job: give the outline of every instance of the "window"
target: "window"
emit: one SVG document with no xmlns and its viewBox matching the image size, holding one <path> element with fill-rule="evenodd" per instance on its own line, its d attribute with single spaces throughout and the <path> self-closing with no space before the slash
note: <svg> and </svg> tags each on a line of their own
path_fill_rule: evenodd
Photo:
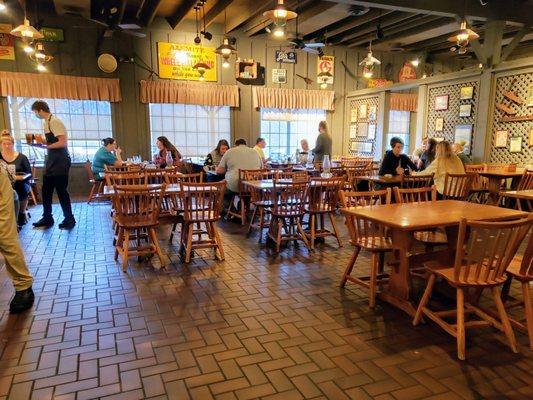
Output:
<svg viewBox="0 0 533 400">
<path fill-rule="evenodd" d="M 389 126 L 388 133 L 386 137 L 386 149 L 390 148 L 390 139 L 393 137 L 398 137 L 402 139 L 404 143 L 404 148 L 403 152 L 406 154 L 409 154 L 410 128 L 410 111 L 403 111 L 391 110 L 389 113 Z"/>
<path fill-rule="evenodd" d="M 109 102 L 104 101 L 54 99 L 41 99 L 48 103 L 52 113 L 65 123 L 68 135 L 69 150 L 72 161 L 80 163 L 93 159 L 95 153 L 101 145 L 101 140 L 107 137 L 113 137 L 112 130 L 111 107 Z M 43 121 L 35 117 L 30 107 L 37 98 L 28 98 L 8 97 L 8 104 L 11 127 L 16 140 L 16 148 L 30 158 L 42 163 L 46 153 L 44 149 L 28 146 L 25 139 L 25 133 L 43 134 Z"/>
<path fill-rule="evenodd" d="M 278 159 L 287 156 L 292 156 L 300 146 L 301 139 L 307 139 L 311 148 L 313 148 L 318 134 L 318 126 L 319 122 L 326 119 L 326 112 L 323 110 L 305 110 L 277 109 L 261 108 L 261 135 L 266 141 L 265 156 L 274 159 Z"/>
<path fill-rule="evenodd" d="M 149 106 L 151 136 L 152 140 L 152 153 L 156 154 L 157 150 L 155 143 L 158 136 L 165 136 L 173 143 L 183 156 L 190 157 L 204 157 L 215 148 L 219 140 L 226 139 L 231 145 L 230 106 L 208 106 L 162 103 L 164 104 L 150 104 Z"/>
</svg>

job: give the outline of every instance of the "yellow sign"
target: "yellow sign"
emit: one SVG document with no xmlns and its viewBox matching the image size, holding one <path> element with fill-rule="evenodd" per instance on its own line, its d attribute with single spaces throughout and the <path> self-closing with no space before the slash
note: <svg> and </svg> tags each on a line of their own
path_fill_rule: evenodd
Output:
<svg viewBox="0 0 533 400">
<path fill-rule="evenodd" d="M 329 74 L 324 76 L 318 83 L 326 83 L 332 85 L 334 81 L 334 62 L 335 56 L 330 56 L 325 55 L 317 58 L 317 75 L 324 74 Z"/>
<path fill-rule="evenodd" d="M 193 44 L 181 44 L 158 42 L 158 58 L 159 74 L 160 78 L 198 81 L 200 77 L 199 72 L 192 67 L 199 62 L 206 63 L 210 68 L 204 73 L 205 81 L 217 82 L 217 61 L 214 47 L 203 47 Z"/>
</svg>

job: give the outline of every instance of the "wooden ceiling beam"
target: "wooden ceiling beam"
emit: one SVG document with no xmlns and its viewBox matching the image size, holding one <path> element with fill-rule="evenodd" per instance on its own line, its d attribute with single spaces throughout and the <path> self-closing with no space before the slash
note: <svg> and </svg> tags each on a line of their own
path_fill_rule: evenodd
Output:
<svg viewBox="0 0 533 400">
<path fill-rule="evenodd" d="M 257 16 L 262 15 L 263 12 L 274 8 L 277 2 L 274 0 L 269 0 L 261 5 L 259 5 L 252 1 L 240 6 L 238 13 L 228 13 L 228 16 L 226 24 L 226 31 L 230 32 L 235 30 L 244 24 L 251 19 Z"/>
<path fill-rule="evenodd" d="M 220 0 L 206 13 L 205 18 L 205 23 L 206 27 L 210 26 L 221 13 L 225 11 L 227 7 L 228 7 L 232 4 L 234 0 Z"/>
<path fill-rule="evenodd" d="M 176 29 L 175 28 L 193 8 L 196 4 L 198 0 L 184 0 L 178 7 L 172 16 L 167 17 L 166 19 L 172 29 Z"/>
<path fill-rule="evenodd" d="M 330 0 L 342 3 L 366 6 L 368 7 L 402 11 L 406 12 L 438 15 L 448 17 L 452 17 L 457 14 L 468 17 L 485 20 L 503 20 L 524 23 L 528 25 L 532 25 L 531 16 L 533 12 L 533 8 L 530 1 L 517 0 L 491 1 L 484 7 L 479 0 L 450 0 L 440 1 L 434 0 L 430 1 L 426 0 L 374 0 L 370 1 L 348 0 Z"/>
<path fill-rule="evenodd" d="M 337 44 L 339 44 L 347 42 L 363 36 L 367 36 L 376 31 L 376 27 L 379 20 L 381 28 L 384 29 L 407 19 L 414 18 L 413 14 L 402 12 L 396 12 L 379 19 L 370 21 L 362 25 L 328 38 L 328 41 Z"/>
<path fill-rule="evenodd" d="M 148 27 L 152 22 L 157 12 L 157 10 L 162 0 L 146 0 L 140 4 L 141 6 L 137 13 L 137 18 L 143 26 Z"/>
<path fill-rule="evenodd" d="M 525 26 L 523 26 L 513 37 L 511 41 L 503 50 L 501 56 L 501 61 L 504 62 L 520 43 L 524 36 L 532 31 L 531 27 Z M 505 38 L 505 33 L 504 36 Z"/>
<path fill-rule="evenodd" d="M 425 15 L 398 26 L 395 25 L 387 29 L 384 29 L 384 39 L 377 39 L 373 40 L 373 44 L 379 44 L 393 42 L 397 42 L 399 38 L 403 38 L 410 35 L 422 32 L 426 30 L 451 23 L 449 19 L 436 16 Z M 367 37 L 352 41 L 348 43 L 348 47 L 356 47 L 368 42 L 371 38 Z"/>
</svg>

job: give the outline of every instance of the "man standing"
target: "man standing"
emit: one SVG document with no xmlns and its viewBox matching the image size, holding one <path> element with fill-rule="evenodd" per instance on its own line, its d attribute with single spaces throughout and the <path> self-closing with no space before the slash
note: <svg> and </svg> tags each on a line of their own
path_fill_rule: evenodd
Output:
<svg viewBox="0 0 533 400">
<path fill-rule="evenodd" d="M 69 171 L 71 164 L 71 160 L 68 151 L 68 140 L 65 125 L 56 117 L 51 114 L 48 104 L 43 101 L 35 101 L 32 106 L 32 110 L 38 118 L 43 119 L 43 127 L 45 132 L 47 153 L 43 175 L 42 195 L 43 207 L 43 217 L 37 222 L 33 224 L 36 227 L 42 227 L 49 228 L 55 223 L 52 214 L 52 203 L 54 190 L 56 190 L 64 216 L 63 222 L 59 224 L 59 229 L 72 229 L 76 222 L 72 212 L 70 197 L 67 189 L 68 187 Z"/>
<path fill-rule="evenodd" d="M 10 313 L 18 313 L 24 311 L 32 307 L 34 300 L 34 294 L 32 290 L 33 279 L 25 261 L 23 253 L 19 242 L 15 215 L 13 191 L 12 187 L 5 164 L 0 161 L 0 252 L 5 259 L 6 269 L 13 282 L 16 292 L 14 297 L 10 304 Z"/>
</svg>

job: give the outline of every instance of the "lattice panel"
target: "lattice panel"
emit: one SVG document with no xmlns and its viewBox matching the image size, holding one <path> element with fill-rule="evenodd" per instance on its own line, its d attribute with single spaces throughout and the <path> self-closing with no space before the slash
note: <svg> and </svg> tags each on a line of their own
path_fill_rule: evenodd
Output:
<svg viewBox="0 0 533 400">
<path fill-rule="evenodd" d="M 444 86 L 430 87 L 428 97 L 428 114 L 426 130 L 428 137 L 438 137 L 453 143 L 455 134 L 455 127 L 458 125 L 472 125 L 472 135 L 474 137 L 475 126 L 474 122 L 476 118 L 478 99 L 479 85 L 479 81 L 468 81 L 470 82 L 452 83 Z M 435 98 L 442 95 L 448 95 L 448 109 L 440 111 L 435 110 Z M 474 87 L 472 99 L 466 100 L 460 100 L 460 93 L 461 87 Z M 471 104 L 471 115 L 468 117 L 459 117 L 460 105 Z M 440 133 L 435 131 L 435 125 L 437 118 L 444 118 L 443 129 Z M 472 148 L 476 145 L 472 136 Z M 479 145 L 483 146 L 483 142 Z"/>
<path fill-rule="evenodd" d="M 379 112 L 379 96 L 372 96 L 370 97 L 362 97 L 350 99 L 349 104 L 349 117 L 351 116 L 352 110 L 356 110 L 358 113 L 360 105 L 366 104 L 367 108 L 367 117 L 360 119 L 358 114 L 357 122 L 350 120 L 348 127 L 348 154 L 353 155 L 374 156 L 376 149 L 377 126 L 377 116 Z M 355 138 L 350 137 L 350 131 L 352 123 L 356 125 L 361 122 L 369 124 L 373 123 L 376 124 L 376 129 L 374 139 L 369 139 L 359 135 L 359 131 Z M 372 143 L 372 152 L 359 152 L 352 149 L 352 143 L 359 142 Z M 373 121 L 368 119 L 368 113 L 371 106 L 376 107 L 376 114 Z"/>
<path fill-rule="evenodd" d="M 501 164 L 515 163 L 523 165 L 533 163 L 533 147 L 529 147 L 529 133 L 533 128 L 533 121 L 511 122 L 499 122 L 499 118 L 506 115 L 493 105 L 492 114 L 493 119 L 492 123 L 490 163 Z M 530 89 L 533 85 L 533 73 L 524 73 L 505 76 L 496 78 L 495 103 L 503 103 L 517 111 L 516 116 L 527 115 L 533 114 L 533 107 L 527 107 L 527 97 Z M 516 79 L 511 90 L 525 102 L 521 106 L 508 100 L 504 99 L 503 92 L 509 90 L 511 84 L 514 79 Z M 503 130 L 508 131 L 507 147 L 495 148 L 496 131 Z M 520 137 L 522 141 L 522 151 L 519 153 L 510 153 L 510 137 Z"/>
</svg>

